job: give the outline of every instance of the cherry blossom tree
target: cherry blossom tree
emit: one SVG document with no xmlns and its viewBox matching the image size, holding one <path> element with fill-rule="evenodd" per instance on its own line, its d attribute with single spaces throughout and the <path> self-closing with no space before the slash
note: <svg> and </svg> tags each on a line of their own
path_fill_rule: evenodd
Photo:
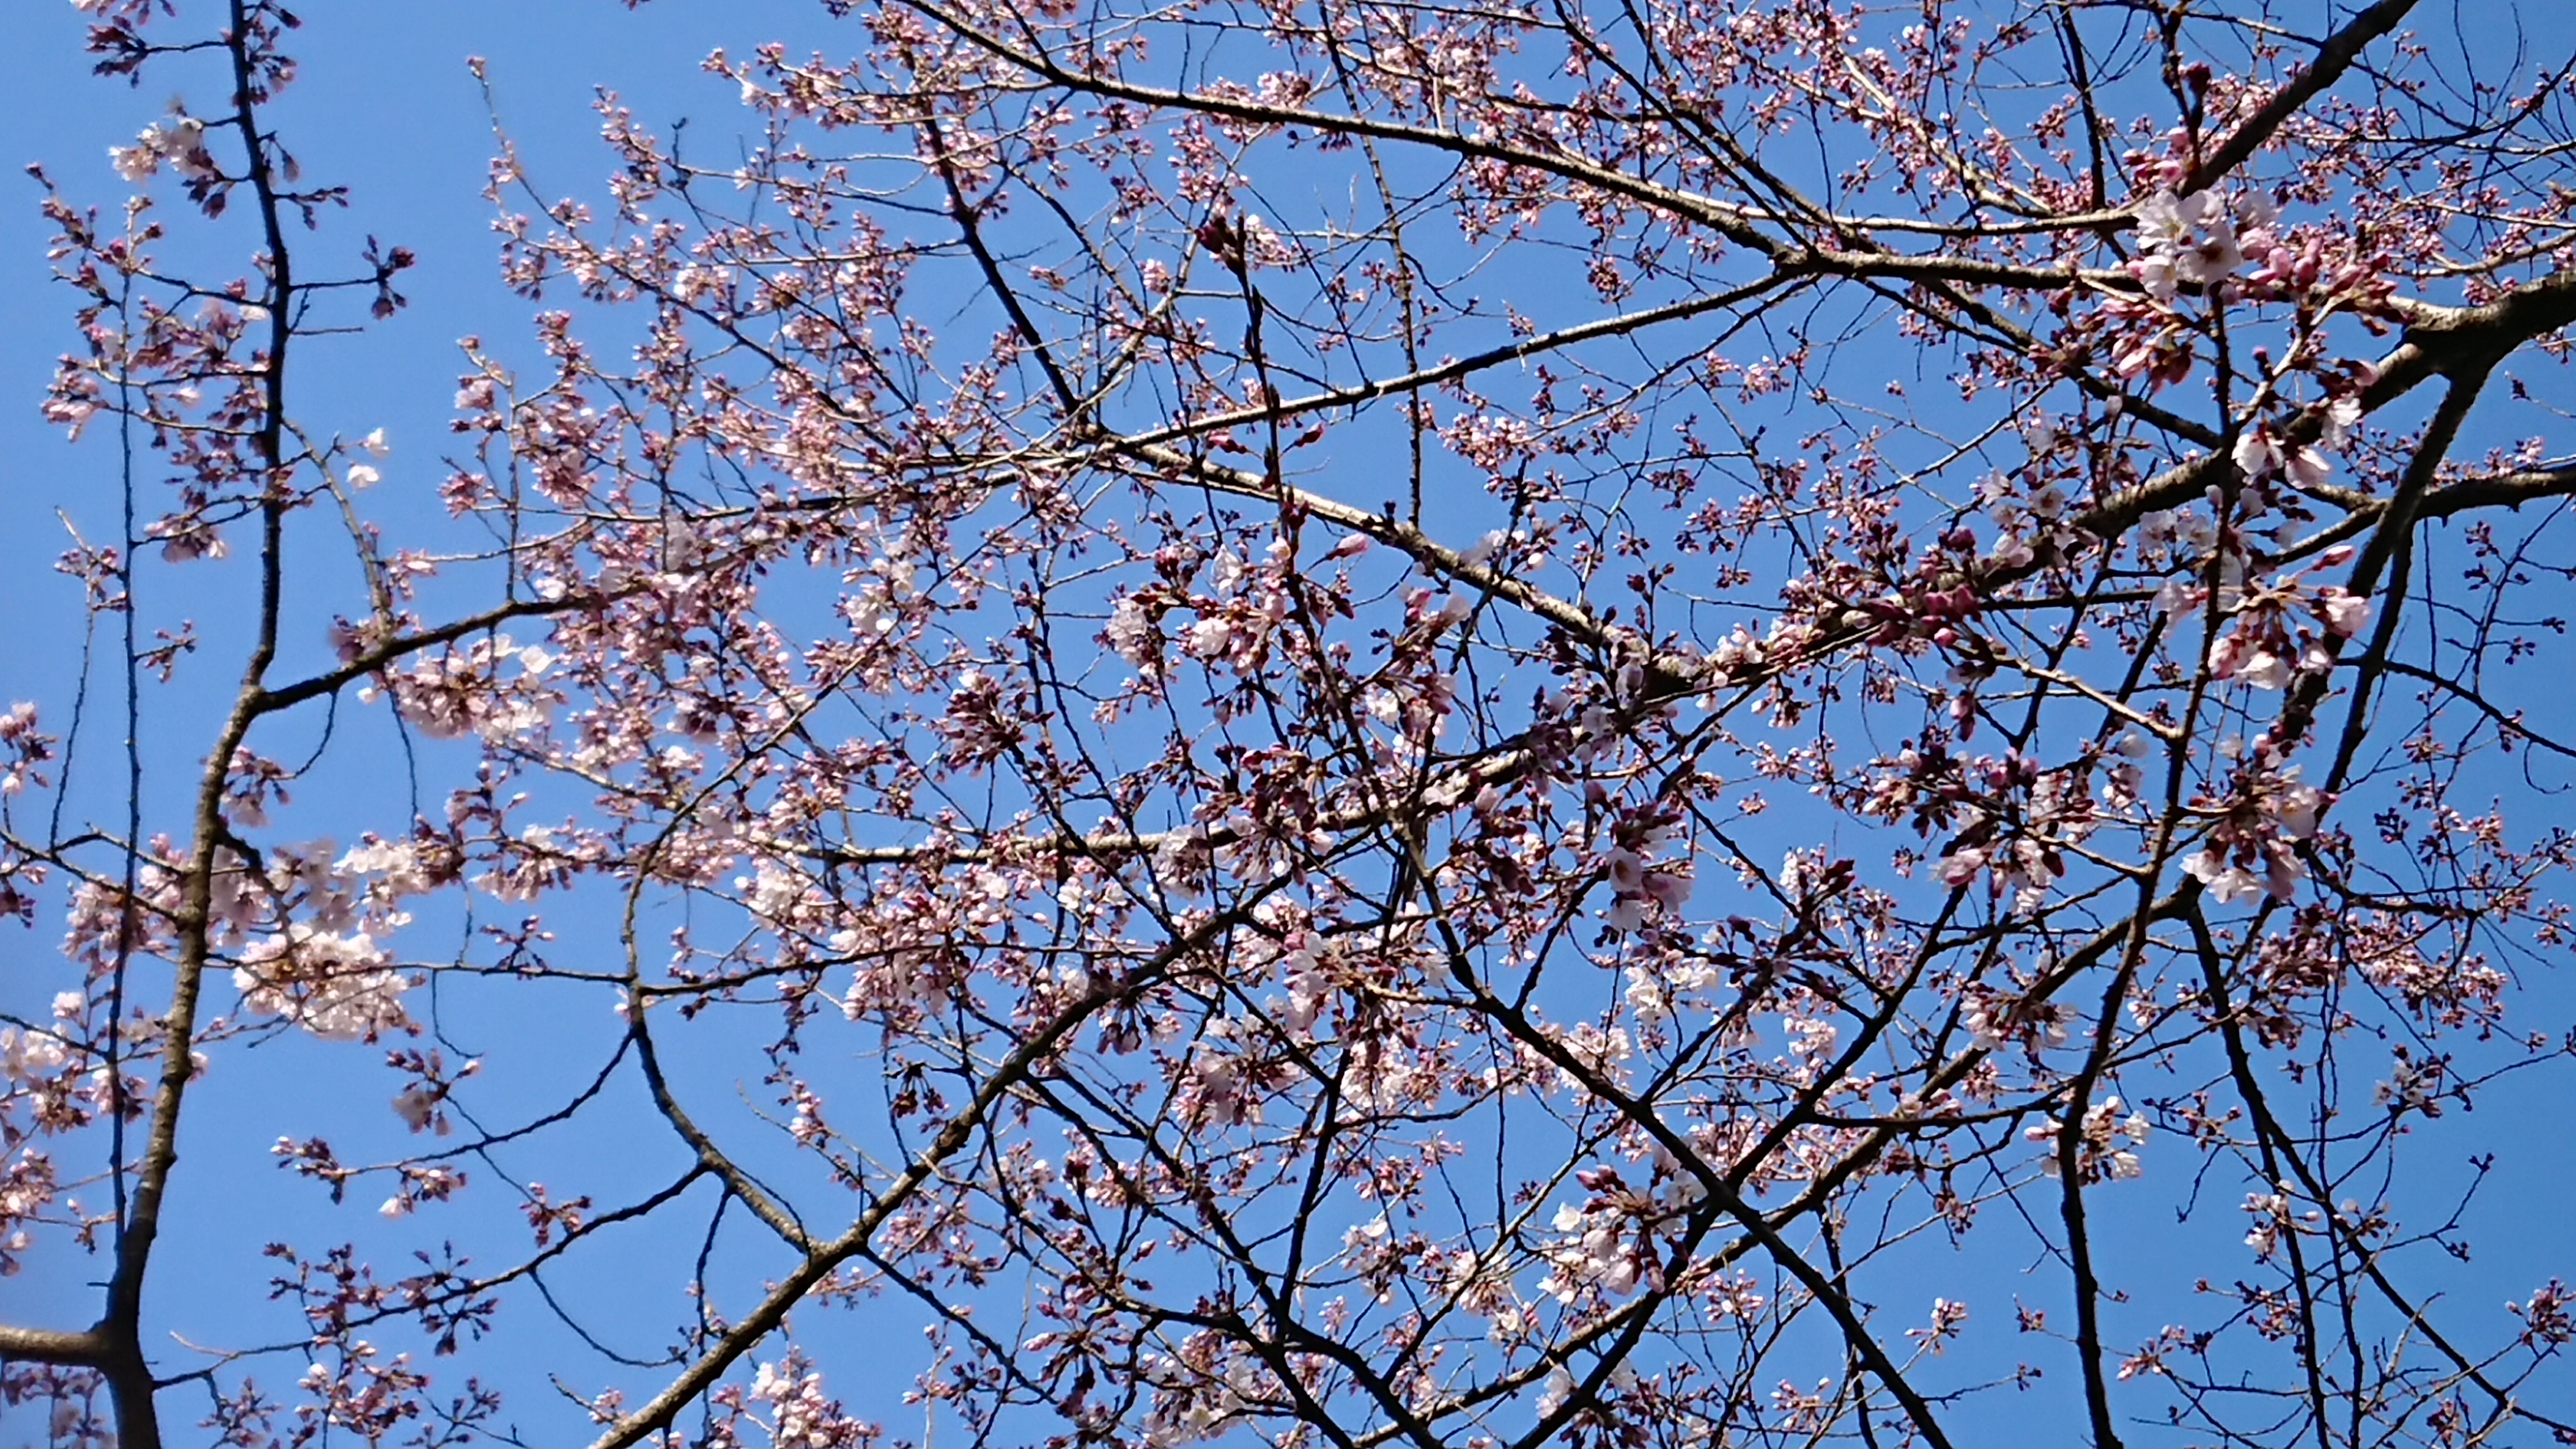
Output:
<svg viewBox="0 0 2576 1449">
<path fill-rule="evenodd" d="M 274 0 L 81 0 L 100 72 L 225 94 L 45 180 L 75 332 L 44 408 L 110 475 L 73 499 L 91 684 L 0 715 L 0 911 L 21 923 L 0 1047 L 0 1268 L 82 1258 L 95 1298 L 5 1311 L 7 1423 L 50 1445 L 921 1443 L 1409 1449 L 1992 1442 L 1999 1426 L 2090 1444 L 2576 1443 L 2569 1240 L 2481 1238 L 2489 1173 L 2564 1141 L 2569 733 L 2553 729 L 2570 573 L 2568 327 L 2576 321 L 2576 49 L 2539 0 L 1530 0 L 1499 4 L 827 0 L 838 48 L 706 55 L 745 144 L 710 147 L 601 98 L 604 187 L 535 175 L 494 104 L 500 278 L 534 313 L 528 338 L 466 341 L 446 440 L 295 410 L 312 338 L 395 314 L 412 253 L 365 236 L 366 177 L 308 178 L 276 118 L 300 21 Z M 256 1163 L 178 1152 L 259 1053 L 302 1053 L 320 1095 L 369 1104 L 358 1135 L 288 1132 Z M 228 1266 L 173 1255 L 172 1192 L 216 1174 L 240 1211 L 340 1202 L 331 1235 Z M 204 714 L 194 778 L 144 771 L 133 722 Z M 171 1308 L 174 1283 L 229 1274 L 255 1286 L 219 1317 Z"/>
</svg>

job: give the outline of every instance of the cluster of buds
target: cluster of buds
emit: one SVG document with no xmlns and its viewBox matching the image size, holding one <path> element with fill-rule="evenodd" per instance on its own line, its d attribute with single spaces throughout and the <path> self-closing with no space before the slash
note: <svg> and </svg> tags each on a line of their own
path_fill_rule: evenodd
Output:
<svg viewBox="0 0 2576 1449">
<path fill-rule="evenodd" d="M 1576 1181 L 1592 1193 L 1584 1203 L 1561 1205 L 1551 1224 L 1560 1237 L 1544 1251 L 1553 1269 L 1538 1287 L 1568 1305 L 1590 1288 L 1610 1297 L 1622 1297 L 1642 1285 L 1660 1284 L 1662 1268 L 1649 1227 L 1669 1217 L 1688 1195 L 1683 1180 L 1675 1179 L 1661 1196 L 1674 1201 L 1660 1202 L 1657 1194 L 1630 1186 L 1615 1168 L 1606 1165 L 1576 1172 Z"/>
<path fill-rule="evenodd" d="M 2301 780 L 2301 766 L 2283 763 L 2279 749 L 2267 736 L 2243 752 L 2224 796 L 2198 796 L 2193 806 L 2216 816 L 2203 847 L 2187 861 L 2187 872 L 2207 886 L 2220 905 L 2263 893 L 2286 903 L 2308 872 L 2297 852 L 2300 844 L 2314 835 L 2327 797 Z"/>
<path fill-rule="evenodd" d="M 2142 1161 L 2135 1149 L 2149 1137 L 2152 1127 L 2142 1113 L 2126 1112 L 2122 1098 L 2114 1095 L 2087 1108 L 2080 1121 L 2077 1154 L 2077 1179 L 2088 1184 L 2109 1180 L 2135 1179 L 2143 1175 Z M 2045 1145 L 2041 1171 L 2054 1178 L 2063 1171 L 2058 1146 L 2063 1128 L 2055 1122 L 2041 1122 L 2025 1130 L 2025 1138 Z"/>
</svg>

